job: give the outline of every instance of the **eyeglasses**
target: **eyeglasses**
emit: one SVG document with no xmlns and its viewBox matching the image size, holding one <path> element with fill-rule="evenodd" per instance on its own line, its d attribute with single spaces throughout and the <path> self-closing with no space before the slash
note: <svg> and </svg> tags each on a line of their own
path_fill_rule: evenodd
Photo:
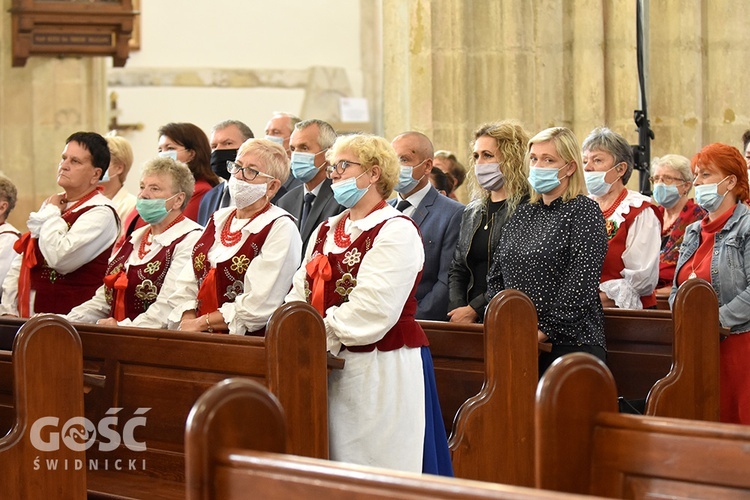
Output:
<svg viewBox="0 0 750 500">
<path fill-rule="evenodd" d="M 353 165 L 357 165 L 361 166 L 361 163 L 354 162 L 346 160 L 341 160 L 337 163 L 327 167 L 326 170 L 327 176 L 330 178 L 334 171 L 339 175 L 343 175 L 346 169 Z"/>
<path fill-rule="evenodd" d="M 675 184 L 679 184 L 688 182 L 686 180 L 669 176 L 653 176 L 649 178 L 651 184 L 662 183 L 669 185 Z"/>
<path fill-rule="evenodd" d="M 243 167 L 232 161 L 227 161 L 227 170 L 230 174 L 234 175 L 238 172 L 242 172 L 242 178 L 247 181 L 252 181 L 256 179 L 259 174 L 270 179 L 274 179 L 275 177 L 269 175 L 258 171 L 257 169 L 250 167 Z"/>
</svg>

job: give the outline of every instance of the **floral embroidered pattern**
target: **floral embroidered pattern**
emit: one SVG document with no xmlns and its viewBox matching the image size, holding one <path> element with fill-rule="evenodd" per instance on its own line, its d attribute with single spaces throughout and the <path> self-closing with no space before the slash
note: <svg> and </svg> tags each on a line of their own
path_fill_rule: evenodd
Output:
<svg viewBox="0 0 750 500">
<path fill-rule="evenodd" d="M 347 300 L 349 295 L 357 284 L 357 280 L 353 277 L 351 273 L 344 273 L 341 278 L 336 281 L 336 285 L 335 292 L 344 298 L 345 302 Z"/>
<path fill-rule="evenodd" d="M 250 260 L 246 255 L 237 255 L 232 258 L 231 270 L 241 274 L 243 274 L 249 266 Z"/>
<path fill-rule="evenodd" d="M 202 253 L 200 253 L 195 256 L 194 261 L 194 267 L 197 271 L 201 271 L 204 269 L 205 265 L 206 258 L 206 254 Z"/>
<path fill-rule="evenodd" d="M 243 293 L 244 289 L 243 282 L 241 281 L 234 281 L 231 285 L 227 287 L 226 292 L 223 296 L 227 297 L 228 301 L 233 301 L 239 294 Z"/>
<path fill-rule="evenodd" d="M 145 280 L 135 287 L 135 296 L 139 299 L 146 301 L 153 301 L 157 298 L 158 292 L 156 285 L 150 280 Z"/>
<path fill-rule="evenodd" d="M 157 261 L 153 261 L 149 263 L 148 263 L 145 268 L 145 273 L 152 275 L 158 272 L 160 268 L 161 264 L 161 262 Z"/>
<path fill-rule="evenodd" d="M 343 264 L 351 267 L 359 263 L 361 260 L 362 254 L 356 247 L 346 252 L 343 260 Z"/>
<path fill-rule="evenodd" d="M 605 222 L 606 232 L 607 230 L 607 235 L 610 240 L 614 237 L 617 232 L 619 228 L 619 224 L 617 222 L 607 219 Z"/>
</svg>

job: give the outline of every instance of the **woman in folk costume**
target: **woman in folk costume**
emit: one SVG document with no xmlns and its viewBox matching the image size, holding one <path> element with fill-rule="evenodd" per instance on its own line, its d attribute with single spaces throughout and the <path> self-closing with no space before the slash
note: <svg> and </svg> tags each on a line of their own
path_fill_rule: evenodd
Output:
<svg viewBox="0 0 750 500">
<path fill-rule="evenodd" d="M 435 387 L 433 366 L 425 334 L 414 318 L 416 307 L 415 292 L 424 262 L 424 249 L 418 229 L 413 222 L 385 202 L 398 178 L 399 164 L 394 150 L 384 138 L 368 135 L 340 136 L 327 154 L 334 198 L 349 209 L 323 223 L 308 244 L 303 265 L 297 273 L 287 301 L 308 301 L 322 314 L 326 328 L 328 350 L 346 360 L 343 370 L 334 370 L 329 379 L 330 450 L 333 460 L 414 472 L 453 475 Z"/>
<path fill-rule="evenodd" d="M 608 249 L 603 268 L 600 283 L 600 298 L 604 307 L 616 307 L 630 309 L 656 309 L 655 289 L 659 276 L 659 259 L 661 236 L 661 215 L 648 197 L 626 188 L 634 167 L 634 163 L 631 146 L 622 136 L 607 128 L 597 128 L 592 131 L 582 144 L 582 155 L 586 185 L 591 198 L 597 202 L 605 218 L 608 237 Z"/>
<path fill-rule="evenodd" d="M 299 266 L 302 245 L 300 235 L 290 214 L 269 202 L 289 175 L 289 160 L 282 147 L 266 139 L 248 139 L 238 150 L 236 162 L 228 161 L 228 170 L 231 175 L 228 186 L 236 206 L 218 210 L 213 214 L 193 250 L 191 265 L 183 269 L 178 279 L 176 292 L 169 300 L 176 306 L 169 316 L 170 325 L 179 323 L 179 330 L 263 335 L 267 321 L 289 291 L 294 273 Z"/>
<path fill-rule="evenodd" d="M 168 301 L 175 289 L 177 277 L 183 268 L 189 265 L 193 248 L 203 228 L 182 214 L 194 189 L 194 179 L 187 165 L 169 158 L 157 158 L 149 161 L 144 165 L 136 207 L 140 216 L 148 225 L 135 231 L 110 261 L 103 284 L 91 299 L 74 308 L 66 317 L 71 321 L 112 325 L 163 328 L 167 326 L 167 317 L 172 308 Z"/>
<path fill-rule="evenodd" d="M 100 191 L 99 182 L 108 168 L 111 156 L 106 140 L 101 135 L 91 132 L 76 132 L 67 139 L 57 171 L 57 183 L 65 191 L 50 196 L 42 205 L 39 211 L 31 213 L 27 225 L 30 230 L 17 241 L 15 248 L 18 253 L 4 281 L 0 314 L 28 317 L 36 313 L 48 313 L 67 314 L 74 307 L 91 298 L 103 281 L 112 247 L 120 228 L 120 221 L 111 202 Z"/>
</svg>

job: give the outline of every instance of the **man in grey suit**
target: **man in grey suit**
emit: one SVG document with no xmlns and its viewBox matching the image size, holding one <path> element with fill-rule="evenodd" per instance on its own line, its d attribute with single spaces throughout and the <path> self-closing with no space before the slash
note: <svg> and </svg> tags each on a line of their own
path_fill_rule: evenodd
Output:
<svg viewBox="0 0 750 500">
<path fill-rule="evenodd" d="M 212 170 L 223 180 L 204 195 L 200 202 L 197 222 L 205 227 L 211 215 L 218 209 L 233 205 L 229 192 L 227 182 L 230 175 L 227 170 L 227 161 L 236 159 L 237 152 L 241 144 L 247 140 L 254 137 L 252 130 L 243 122 L 236 120 L 225 120 L 214 126 L 210 138 L 211 154 L 210 158 Z"/>
<path fill-rule="evenodd" d="M 331 180 L 326 177 L 326 167 L 325 151 L 333 145 L 336 138 L 336 132 L 326 121 L 312 119 L 297 123 L 290 139 L 291 161 L 291 174 L 303 184 L 291 189 L 276 204 L 294 216 L 303 242 L 303 252 L 315 229 L 326 219 L 341 212 L 345 209 L 335 201 L 331 188 Z"/>
<path fill-rule="evenodd" d="M 412 218 L 420 229 L 425 249 L 425 260 L 421 280 L 417 288 L 416 295 L 418 305 L 415 317 L 420 319 L 446 321 L 448 302 L 448 272 L 459 235 L 461 217 L 464 209 L 463 205 L 440 194 L 429 182 L 429 174 L 433 166 L 433 146 L 429 138 L 418 132 L 406 132 L 396 137 L 392 143 L 401 164 L 399 179 L 395 189 L 399 194 L 396 207 L 406 215 Z"/>
</svg>

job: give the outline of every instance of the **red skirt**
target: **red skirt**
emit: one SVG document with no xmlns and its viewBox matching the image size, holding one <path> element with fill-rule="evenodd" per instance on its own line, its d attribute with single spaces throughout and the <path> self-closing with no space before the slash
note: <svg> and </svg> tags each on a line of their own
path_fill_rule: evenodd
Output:
<svg viewBox="0 0 750 500">
<path fill-rule="evenodd" d="M 750 425 L 750 370 L 748 366 L 750 359 L 750 331 L 740 334 L 732 334 L 720 343 L 720 418 L 722 422 L 743 424 Z"/>
</svg>

